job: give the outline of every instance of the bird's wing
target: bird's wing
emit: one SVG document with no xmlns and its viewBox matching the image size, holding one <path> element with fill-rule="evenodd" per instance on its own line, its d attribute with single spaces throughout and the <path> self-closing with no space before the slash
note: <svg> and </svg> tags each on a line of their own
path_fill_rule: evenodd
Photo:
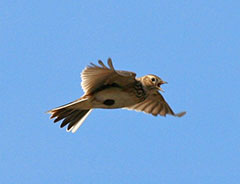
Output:
<svg viewBox="0 0 240 184">
<path fill-rule="evenodd" d="M 114 69 L 111 58 L 109 58 L 108 61 L 109 68 L 103 64 L 104 63 L 100 60 L 97 62 L 102 66 L 98 66 L 96 65 L 91 63 L 91 66 L 86 67 L 82 72 L 81 75 L 82 80 L 81 84 L 83 89 L 86 94 L 89 94 L 102 87 L 107 85 L 111 85 L 115 84 L 119 86 L 125 86 L 135 82 L 136 81 L 135 76 L 137 75 L 133 72 L 123 71 L 118 71 Z"/>
<path fill-rule="evenodd" d="M 147 97 L 144 101 L 129 107 L 126 108 L 130 110 L 142 111 L 146 113 L 153 114 L 151 115 L 157 116 L 158 114 L 162 116 L 166 116 L 166 114 L 169 114 L 175 116 L 180 117 L 186 114 L 186 112 L 183 112 L 175 114 L 163 97 L 159 92 L 156 92 Z"/>
</svg>

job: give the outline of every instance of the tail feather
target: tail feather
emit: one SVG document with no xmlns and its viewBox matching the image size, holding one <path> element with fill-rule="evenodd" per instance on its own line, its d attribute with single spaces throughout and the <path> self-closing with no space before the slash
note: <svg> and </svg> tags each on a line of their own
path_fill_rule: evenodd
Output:
<svg viewBox="0 0 240 184">
<path fill-rule="evenodd" d="M 51 118 L 56 117 L 55 121 L 54 119 L 54 123 L 55 123 L 65 118 L 74 112 L 72 109 L 68 109 L 70 110 L 66 110 L 64 113 L 64 111 L 60 111 L 60 113 L 56 113 L 51 116 Z"/>
<path fill-rule="evenodd" d="M 86 100 L 88 99 L 80 99 L 73 102 L 48 111 L 51 115 L 50 119 L 55 118 L 54 123 L 59 122 L 57 121 L 63 120 L 60 126 L 62 128 L 67 125 L 68 125 L 67 129 L 68 133 L 70 131 L 72 131 L 72 133 L 75 133 L 80 126 L 81 126 L 83 122 L 92 110 L 93 109 L 89 109 L 83 108 L 84 106 L 84 102 L 88 101 Z"/>
<path fill-rule="evenodd" d="M 79 128 L 85 120 L 90 113 L 91 113 L 92 109 L 88 109 L 90 110 L 86 110 L 80 114 L 81 116 L 81 118 L 76 118 L 76 121 L 72 121 L 68 126 L 67 130 L 68 132 L 72 131 L 70 132 L 75 133 Z"/>
<path fill-rule="evenodd" d="M 64 117 L 64 120 L 62 122 L 60 126 L 60 128 L 62 128 L 68 124 L 72 122 L 72 120 L 74 120 L 77 115 L 81 113 L 81 110 L 74 110 L 72 113 Z"/>
</svg>

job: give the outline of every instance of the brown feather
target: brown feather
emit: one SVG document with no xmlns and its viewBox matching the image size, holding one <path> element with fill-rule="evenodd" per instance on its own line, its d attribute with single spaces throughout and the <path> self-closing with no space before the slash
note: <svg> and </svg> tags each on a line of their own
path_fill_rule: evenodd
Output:
<svg viewBox="0 0 240 184">
<path fill-rule="evenodd" d="M 149 107 L 146 108 L 148 109 L 144 110 L 148 113 L 153 114 L 153 111 L 156 106 L 158 106 L 158 102 L 157 102 L 150 104 Z"/>
<path fill-rule="evenodd" d="M 75 115 L 76 117 L 79 112 L 79 110 L 75 110 L 75 111 L 64 119 L 60 126 L 62 128 L 66 125 L 73 119 L 75 118 Z"/>
<path fill-rule="evenodd" d="M 158 102 L 152 111 L 152 115 L 157 116 L 160 111 L 161 107 L 161 104 Z"/>
<path fill-rule="evenodd" d="M 61 109 L 57 110 L 51 110 L 47 112 L 51 114 L 50 119 L 51 119 L 57 116 L 64 111 L 64 109 Z"/>
<path fill-rule="evenodd" d="M 54 124 L 55 123 L 65 118 L 71 114 L 72 112 L 73 114 L 73 109 L 70 109 L 66 110 L 58 115 L 58 117 L 54 120 Z"/>
<path fill-rule="evenodd" d="M 183 116 L 186 113 L 184 112 L 177 114 L 175 114 L 167 103 L 163 97 L 160 93 L 156 91 L 156 92 L 148 96 L 146 100 L 138 104 L 128 107 L 126 108 L 129 109 L 140 111 L 144 111 L 146 113 L 150 113 L 155 116 L 158 114 L 159 114 L 162 116 L 166 116 L 166 114 L 167 114 L 179 117 Z"/>
<path fill-rule="evenodd" d="M 77 115 L 72 119 L 67 128 L 67 130 L 70 130 L 72 127 L 73 126 L 85 116 L 89 110 L 82 110 L 80 111 L 79 111 Z"/>
<path fill-rule="evenodd" d="M 111 59 L 109 59 L 108 61 L 109 69 L 100 59 L 98 62 L 100 66 L 99 66 L 92 64 L 93 65 L 87 67 L 82 71 L 81 76 L 82 80 L 81 84 L 84 91 L 86 95 L 94 93 L 95 91 L 105 85 L 110 85 L 114 83 L 115 83 L 120 86 L 126 86 L 128 85 L 136 82 L 135 78 L 136 74 L 132 72 L 124 71 L 115 71 Z"/>
</svg>

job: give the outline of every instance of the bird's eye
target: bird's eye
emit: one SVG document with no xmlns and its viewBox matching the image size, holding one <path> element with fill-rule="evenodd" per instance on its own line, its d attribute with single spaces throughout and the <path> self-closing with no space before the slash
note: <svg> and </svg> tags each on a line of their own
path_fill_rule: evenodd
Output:
<svg viewBox="0 0 240 184">
<path fill-rule="evenodd" d="M 153 81 L 151 82 L 155 82 L 155 78 L 150 79 Z"/>
</svg>

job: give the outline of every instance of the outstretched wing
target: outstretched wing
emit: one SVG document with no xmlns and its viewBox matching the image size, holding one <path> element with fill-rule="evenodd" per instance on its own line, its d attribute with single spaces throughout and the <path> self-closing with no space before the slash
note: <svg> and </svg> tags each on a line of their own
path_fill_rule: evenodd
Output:
<svg viewBox="0 0 240 184">
<path fill-rule="evenodd" d="M 130 110 L 142 111 L 146 113 L 153 114 L 151 115 L 157 116 L 158 114 L 162 116 L 166 116 L 166 114 L 169 114 L 175 116 L 180 117 L 186 114 L 186 112 L 183 112 L 175 114 L 173 111 L 164 99 L 162 95 L 158 92 L 152 94 L 145 99 L 144 101 L 129 107 L 126 108 Z"/>
<path fill-rule="evenodd" d="M 100 60 L 97 62 L 102 66 L 98 66 L 92 63 L 90 64 L 92 65 L 87 67 L 82 71 L 81 76 L 82 80 L 81 84 L 83 89 L 86 94 L 90 94 L 96 90 L 106 85 L 110 85 L 115 84 L 119 86 L 125 86 L 135 82 L 135 78 L 136 74 L 132 72 L 124 71 L 118 71 L 114 69 L 111 58 L 109 58 L 108 61 L 109 68 L 103 64 L 104 63 Z"/>
</svg>

